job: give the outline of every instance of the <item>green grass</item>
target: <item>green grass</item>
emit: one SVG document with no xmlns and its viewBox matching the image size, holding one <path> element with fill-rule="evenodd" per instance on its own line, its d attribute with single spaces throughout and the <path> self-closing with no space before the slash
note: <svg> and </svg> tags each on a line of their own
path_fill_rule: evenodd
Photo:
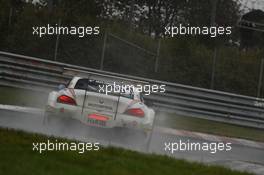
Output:
<svg viewBox="0 0 264 175">
<path fill-rule="evenodd" d="M 246 127 L 223 123 L 212 121 L 195 118 L 180 116 L 174 114 L 158 113 L 157 116 L 158 117 L 157 124 L 161 126 L 187 130 L 200 132 L 224 136 L 241 138 L 246 139 L 260 141 L 264 142 L 264 130 Z M 0 97 L 0 104 L 5 104 L 27 106 L 43 108 L 47 102 L 47 98 L 48 94 L 44 93 L 36 92 L 23 89 L 4 87 L 0 87 L 1 96 Z"/>
<path fill-rule="evenodd" d="M 0 100 L 0 104 L 16 105 L 20 106 L 24 106 L 37 107 L 41 108 L 45 105 L 47 101 L 48 93 L 32 91 L 24 89 L 17 88 L 7 87 L 0 86 L 0 93 L 1 91 Z"/>
<path fill-rule="evenodd" d="M 50 151 L 41 154 L 32 150 L 32 143 L 41 142 L 47 142 L 47 139 L 54 140 L 56 138 L 48 138 L 41 135 L 25 133 L 24 132 L 5 129 L 0 129 L 0 174 L 7 175 L 48 175 L 77 175 L 81 174 L 98 175 L 144 175 L 148 174 L 157 175 L 167 175 L 171 174 L 176 175 L 244 175 L 248 174 L 229 170 L 222 167 L 214 166 L 208 166 L 197 163 L 190 163 L 186 161 L 173 159 L 166 156 L 153 155 L 149 155 L 117 148 L 102 148 L 98 151 L 92 151 L 82 154 L 72 151 Z M 67 140 L 56 139 L 60 142 L 64 142 Z"/>
<path fill-rule="evenodd" d="M 212 134 L 224 136 L 241 138 L 246 139 L 260 141 L 264 142 L 264 130 L 248 127 L 229 124 L 213 121 L 206 120 L 197 118 L 186 117 L 182 116 L 178 116 L 174 114 L 157 113 L 157 118 L 158 116 L 157 124 L 165 127 L 169 127 L 173 128 L 186 130 L 199 132 Z"/>
</svg>

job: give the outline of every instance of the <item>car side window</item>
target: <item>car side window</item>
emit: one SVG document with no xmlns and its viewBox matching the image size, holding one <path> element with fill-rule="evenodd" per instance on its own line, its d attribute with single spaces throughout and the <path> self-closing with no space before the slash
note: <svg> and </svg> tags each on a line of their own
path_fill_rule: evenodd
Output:
<svg viewBox="0 0 264 175">
<path fill-rule="evenodd" d="M 79 79 L 74 88 L 77 89 L 85 90 L 94 92 L 98 92 L 99 94 L 100 85 L 101 85 L 103 84 L 95 80 L 85 79 Z"/>
<path fill-rule="evenodd" d="M 87 79 L 81 79 L 79 80 L 78 80 L 74 88 L 74 89 L 78 89 L 85 90 L 87 89 L 88 81 Z"/>
</svg>

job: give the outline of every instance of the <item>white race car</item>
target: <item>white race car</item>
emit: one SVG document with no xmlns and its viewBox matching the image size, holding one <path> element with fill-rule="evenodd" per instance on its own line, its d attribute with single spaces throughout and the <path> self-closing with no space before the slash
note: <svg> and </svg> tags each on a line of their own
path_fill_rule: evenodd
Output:
<svg viewBox="0 0 264 175">
<path fill-rule="evenodd" d="M 70 118 L 78 120 L 86 125 L 107 128 L 114 128 L 116 127 L 140 129 L 147 133 L 152 130 L 153 123 L 155 114 L 154 110 L 146 106 L 142 97 L 142 94 L 136 90 L 117 93 L 113 92 L 108 94 L 99 91 L 107 84 L 102 81 L 94 80 L 86 78 L 74 77 L 67 86 L 62 87 L 57 91 L 52 91 L 49 95 L 44 118 L 45 123 L 49 123 L 52 118 Z"/>
</svg>

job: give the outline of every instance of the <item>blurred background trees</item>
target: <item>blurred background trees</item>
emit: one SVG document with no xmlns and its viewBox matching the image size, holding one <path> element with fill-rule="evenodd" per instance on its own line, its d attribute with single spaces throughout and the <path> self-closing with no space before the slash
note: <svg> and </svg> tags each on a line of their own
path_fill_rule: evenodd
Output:
<svg viewBox="0 0 264 175">
<path fill-rule="evenodd" d="M 179 36 L 172 38 L 164 37 L 164 27 L 182 24 L 192 26 L 211 26 L 212 0 L 103 0 L 69 0 L 65 1 L 59 0 L 0 0 L 0 50 L 6 51 L 53 60 L 57 35 L 47 35 L 41 38 L 32 35 L 32 26 L 57 25 L 61 19 L 61 26 L 100 26 L 100 35 L 81 38 L 77 36 L 63 35 L 59 36 L 58 61 L 95 68 L 100 68 L 100 64 L 104 39 L 105 29 L 109 34 L 106 39 L 105 61 L 104 66 L 105 70 L 122 73 L 141 76 L 206 88 L 210 88 L 213 59 L 212 37 L 206 36 Z M 263 58 L 263 33 L 241 29 L 236 26 L 241 17 L 254 22 L 264 23 L 264 19 L 262 10 L 246 14 L 240 0 L 218 0 L 216 5 L 215 26 L 232 26 L 232 36 L 217 37 L 218 51 L 215 74 L 215 89 L 255 96 L 258 84 L 260 58 Z M 155 60 L 157 59 L 158 41 L 160 39 L 159 66 L 158 71 L 154 73 Z"/>
</svg>

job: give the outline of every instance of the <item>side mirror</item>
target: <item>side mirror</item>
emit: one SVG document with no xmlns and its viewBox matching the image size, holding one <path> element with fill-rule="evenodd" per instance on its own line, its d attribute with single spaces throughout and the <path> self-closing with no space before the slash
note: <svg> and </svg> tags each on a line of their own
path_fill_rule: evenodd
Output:
<svg viewBox="0 0 264 175">
<path fill-rule="evenodd" d="M 58 90 L 62 90 L 66 88 L 67 87 L 63 84 L 61 84 L 58 86 Z"/>
</svg>

